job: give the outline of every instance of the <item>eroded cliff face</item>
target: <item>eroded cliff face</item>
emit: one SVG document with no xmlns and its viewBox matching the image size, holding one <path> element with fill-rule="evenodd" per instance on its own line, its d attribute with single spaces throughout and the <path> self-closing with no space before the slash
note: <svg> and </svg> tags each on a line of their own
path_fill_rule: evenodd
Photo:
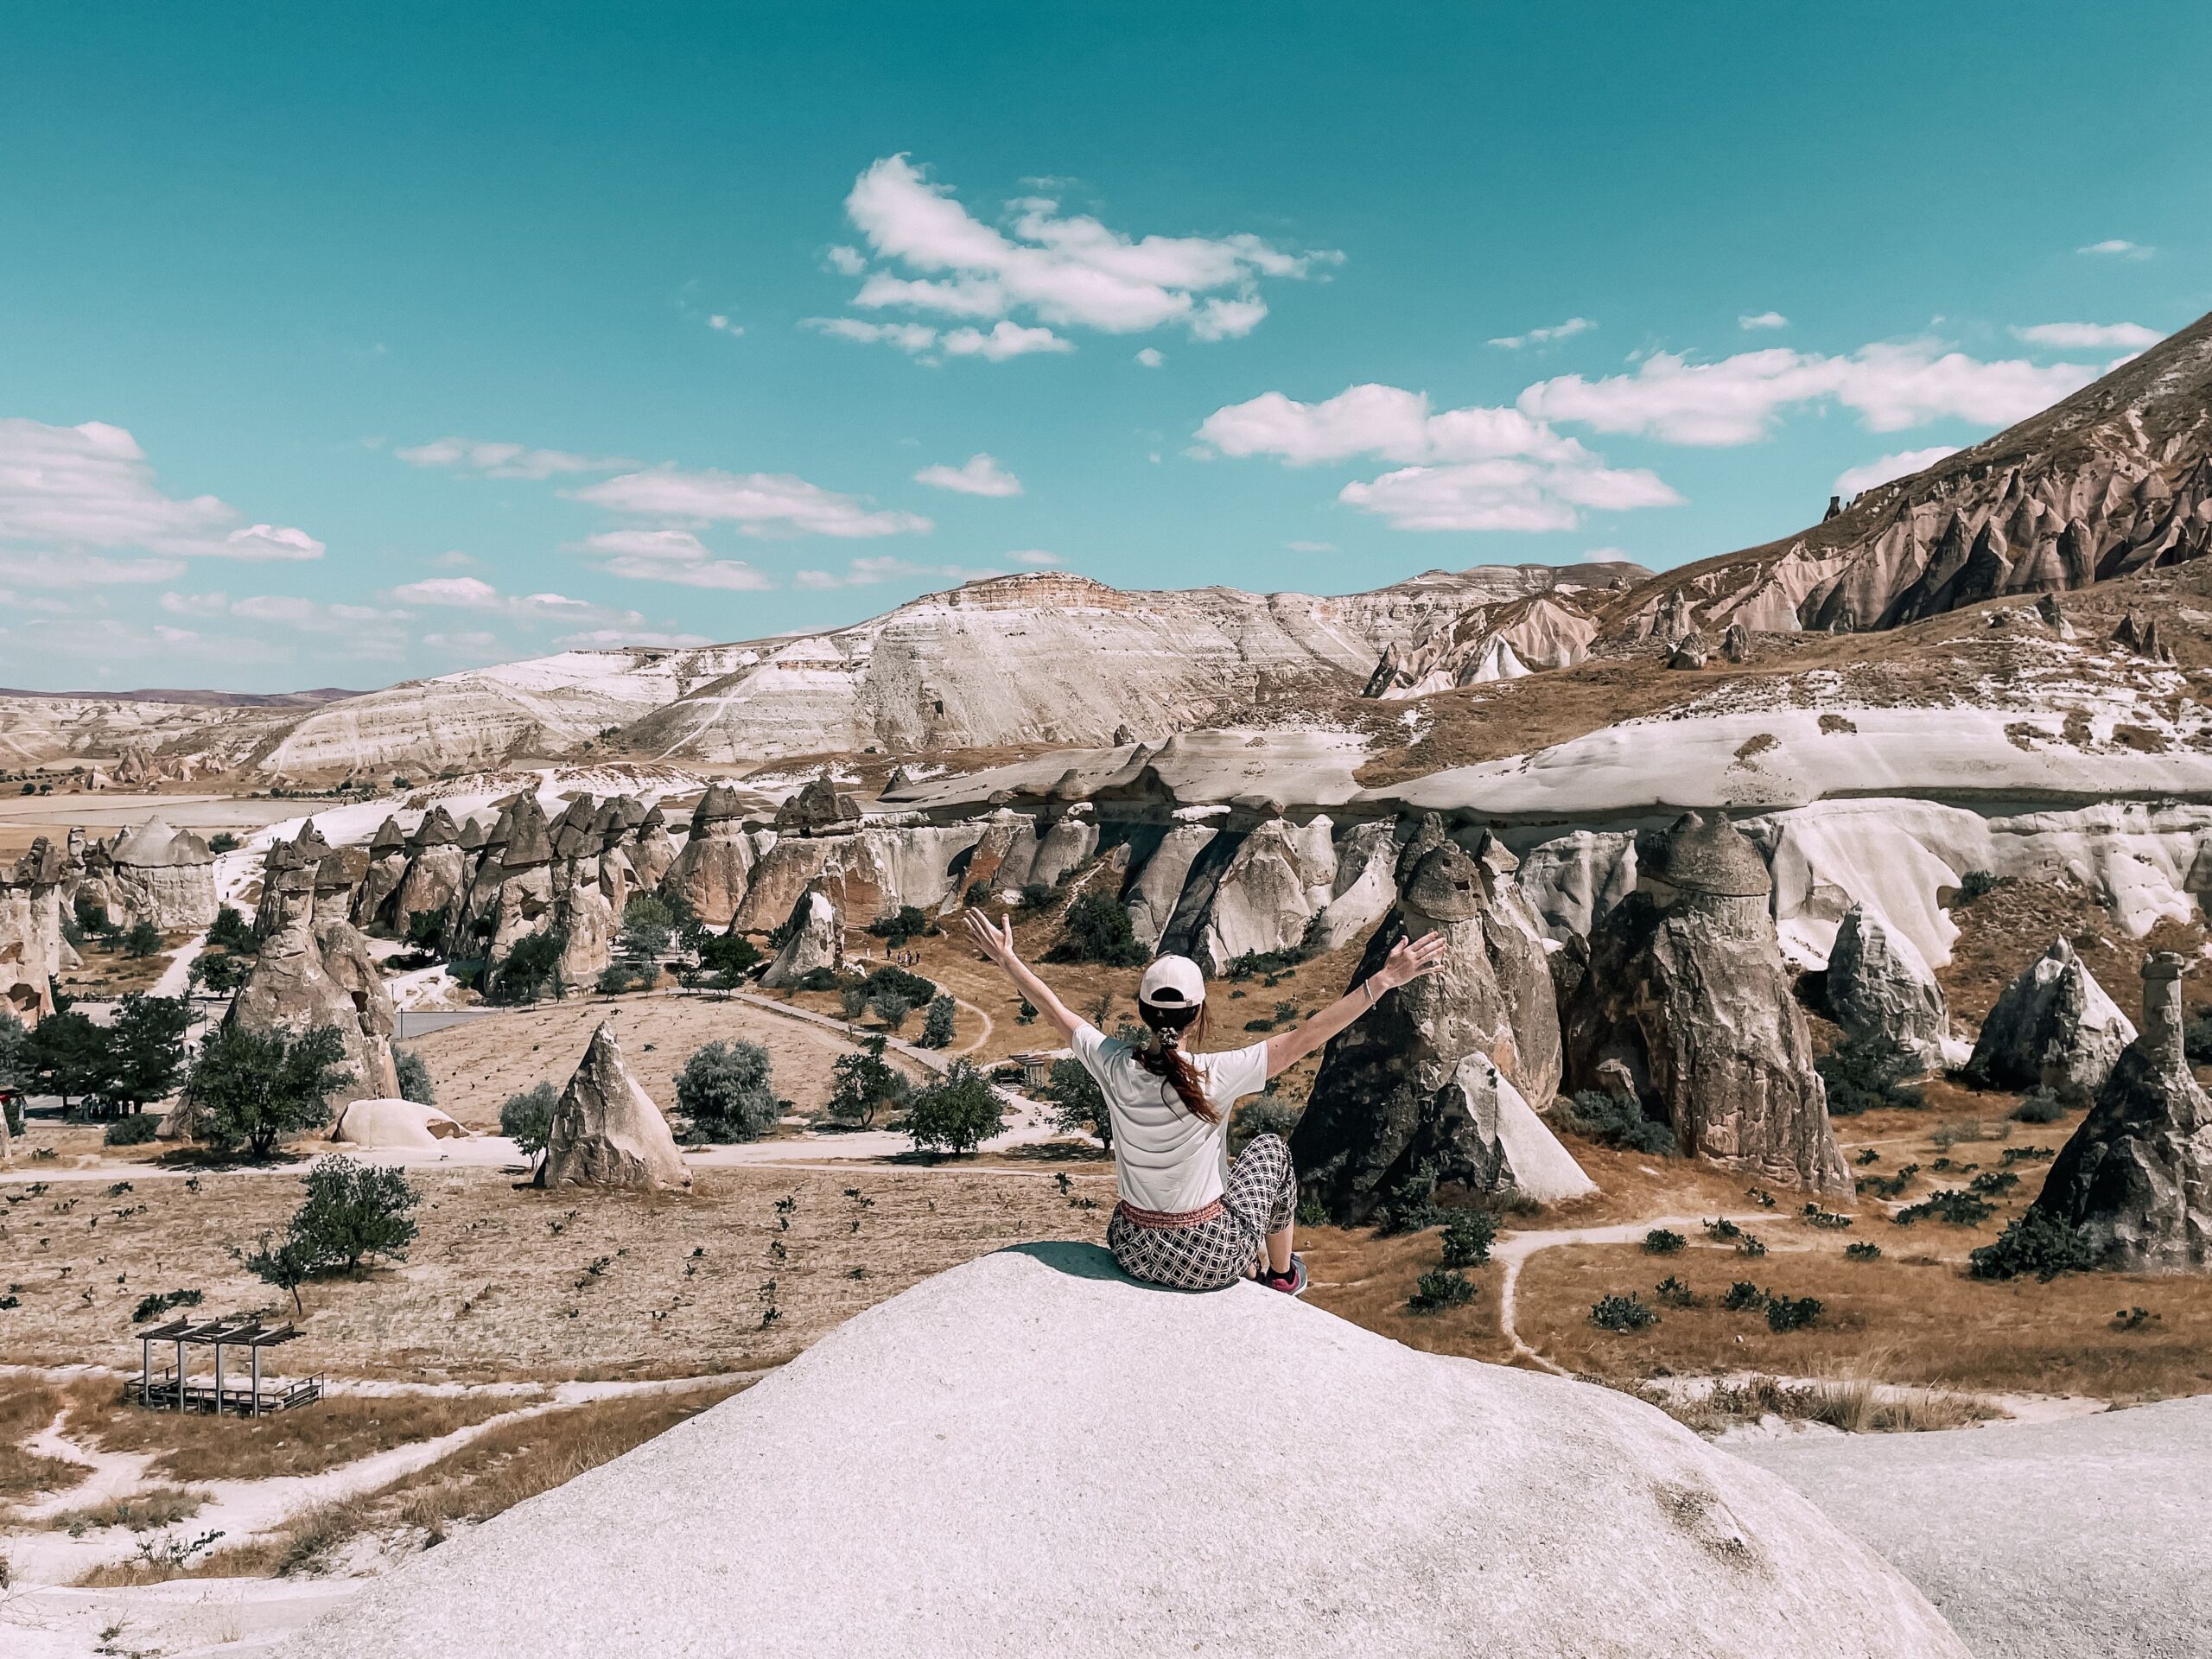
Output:
<svg viewBox="0 0 2212 1659">
<path fill-rule="evenodd" d="M 2212 548 L 2212 317 L 2204 318 L 2048 410 L 1920 473 L 1866 492 L 1839 515 L 1792 538 L 1685 567 L 1617 601 L 1606 613 L 1611 630 L 1640 639 L 1661 630 L 1675 606 L 1686 605 L 1708 635 L 1739 622 L 1752 630 L 1885 629 L 1996 597 L 2071 590 L 2159 565 L 2193 560 Z"/>
<path fill-rule="evenodd" d="M 21 857 L 0 866 L 0 1007 L 29 1027 L 53 1011 L 52 982 L 64 965 L 68 949 L 61 933 L 60 895 L 70 871 L 60 849 L 42 836 Z"/>
</svg>

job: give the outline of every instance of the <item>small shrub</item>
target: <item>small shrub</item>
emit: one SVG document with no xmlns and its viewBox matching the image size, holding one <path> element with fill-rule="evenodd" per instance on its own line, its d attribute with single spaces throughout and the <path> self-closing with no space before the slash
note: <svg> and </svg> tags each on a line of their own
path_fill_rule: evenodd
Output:
<svg viewBox="0 0 2212 1659">
<path fill-rule="evenodd" d="M 1047 954 L 1047 960 L 1056 962 L 1092 961 L 1116 966 L 1138 966 L 1150 955 L 1135 938 L 1127 909 L 1109 894 L 1094 889 L 1083 892 L 1064 914 L 1062 938 Z"/>
<path fill-rule="evenodd" d="M 1676 1276 L 1669 1275 L 1655 1287 L 1655 1296 L 1662 1305 L 1676 1308 L 1690 1308 L 1698 1306 L 1698 1300 L 1691 1287 Z"/>
<path fill-rule="evenodd" d="M 1052 905 L 1056 896 L 1054 888 L 1049 884 L 1039 882 L 1031 882 L 1024 885 L 1020 893 L 1017 902 L 1019 907 L 1024 910 L 1035 911 L 1045 909 Z M 982 902 L 972 899 L 970 902 Z M 988 899 L 987 890 L 983 897 Z"/>
<path fill-rule="evenodd" d="M 941 1049 L 950 1046 L 956 1036 L 957 1003 L 950 995 L 942 993 L 931 1000 L 925 1012 L 923 1029 L 918 1039 L 918 1045 L 925 1048 Z"/>
<path fill-rule="evenodd" d="M 1768 1294 L 1765 1304 L 1765 1313 L 1770 1330 L 1778 1334 L 1808 1327 L 1817 1321 L 1823 1311 L 1823 1305 L 1816 1297 L 1794 1297 L 1784 1294 Z"/>
<path fill-rule="evenodd" d="M 1853 1160 L 1858 1166 L 1866 1166 L 1878 1163 L 1881 1160 L 1881 1154 L 1876 1148 L 1870 1147 L 1862 1150 Z"/>
<path fill-rule="evenodd" d="M 2065 1220 L 2040 1209 L 2031 1208 L 2010 1223 L 1995 1243 L 1975 1249 L 1969 1255 L 1969 1270 L 1973 1277 L 1988 1280 L 2005 1280 L 2032 1274 L 2041 1282 L 2048 1282 L 2063 1272 L 2092 1270 L 2097 1264 L 2097 1252 L 2089 1237 Z"/>
<path fill-rule="evenodd" d="M 1764 1294 L 1757 1286 L 1747 1281 L 1733 1281 L 1724 1296 L 1721 1304 L 1724 1309 L 1732 1312 L 1755 1311 L 1764 1306 Z"/>
<path fill-rule="evenodd" d="M 1561 1111 L 1567 1127 L 1599 1144 L 1666 1158 L 1675 1155 L 1678 1149 L 1672 1128 L 1645 1117 L 1640 1104 L 1596 1090 L 1578 1091 Z"/>
<path fill-rule="evenodd" d="M 551 1117 L 560 1098 L 560 1090 L 550 1082 L 540 1082 L 527 1090 L 511 1095 L 501 1105 L 499 1115 L 500 1134 L 512 1139 L 525 1156 L 534 1156 L 544 1147 L 549 1135 Z"/>
<path fill-rule="evenodd" d="M 1746 1231 L 1741 1233 L 1735 1242 L 1735 1249 L 1738 1254 L 1751 1257 L 1763 1257 L 1767 1252 L 1767 1248 L 1757 1236 Z"/>
<path fill-rule="evenodd" d="M 106 1127 L 104 1136 L 105 1144 L 115 1147 L 142 1145 L 153 1141 L 158 1135 L 161 1120 L 158 1114 L 141 1111 L 113 1120 Z"/>
<path fill-rule="evenodd" d="M 154 956 L 161 950 L 163 942 L 160 931 L 149 921 L 142 920 L 134 924 L 123 936 L 122 947 L 126 956 L 137 960 Z"/>
<path fill-rule="evenodd" d="M 402 1048 L 395 1051 L 395 1065 L 400 1095 L 404 1099 L 423 1105 L 435 1105 L 435 1087 L 428 1065 L 417 1051 Z"/>
<path fill-rule="evenodd" d="M 912 1090 L 907 1078 L 883 1058 L 887 1045 L 882 1034 L 874 1034 L 863 1039 L 858 1050 L 839 1056 L 832 1066 L 833 1087 L 826 1110 L 833 1121 L 852 1127 L 870 1128 L 881 1109 L 905 1103 Z"/>
<path fill-rule="evenodd" d="M 612 963 L 600 973 L 594 982 L 595 993 L 604 995 L 618 995 L 653 988 L 660 977 L 658 964 L 645 962 L 624 960 Z"/>
<path fill-rule="evenodd" d="M 702 969 L 711 975 L 718 988 L 733 988 L 762 958 L 760 950 L 748 938 L 733 929 L 723 934 L 708 934 L 702 937 L 696 949 Z"/>
<path fill-rule="evenodd" d="M 1424 1160 L 1395 1188 L 1374 1217 L 1377 1236 L 1388 1236 L 1419 1231 L 1443 1224 L 1451 1212 L 1433 1201 L 1437 1178 L 1433 1165 Z"/>
<path fill-rule="evenodd" d="M 1898 1225 L 1911 1225 L 1923 1219 L 1934 1219 L 1953 1226 L 1975 1226 L 1994 1213 L 1993 1206 L 1985 1199 L 1962 1189 L 1942 1189 L 1916 1204 L 1900 1210 L 1893 1218 Z"/>
<path fill-rule="evenodd" d="M 1232 1113 L 1229 1132 L 1229 1146 L 1232 1157 L 1260 1135 L 1272 1134 L 1287 1141 L 1297 1127 L 1302 1111 L 1273 1093 L 1263 1093 L 1242 1103 Z"/>
<path fill-rule="evenodd" d="M 906 1129 L 918 1151 L 957 1155 L 972 1153 L 982 1141 L 1000 1132 L 1003 1125 L 1003 1107 L 1001 1098 L 976 1070 L 965 1060 L 957 1060 L 945 1075 L 915 1095 L 906 1116 Z"/>
<path fill-rule="evenodd" d="M 1660 1316 L 1656 1310 L 1643 1302 L 1636 1292 L 1624 1294 L 1606 1294 L 1592 1305 L 1590 1316 L 1592 1323 L 1602 1329 L 1619 1334 L 1643 1331 L 1660 1323 Z"/>
<path fill-rule="evenodd" d="M 867 1000 L 880 1007 L 886 998 L 894 996 L 903 1000 L 909 1009 L 928 1004 L 938 993 L 939 987 L 930 979 L 894 964 L 880 964 L 868 974 L 861 985 Z"/>
<path fill-rule="evenodd" d="M 1877 1108 L 1922 1108 L 1926 1104 L 1923 1091 L 1904 1083 L 1916 1070 L 1913 1061 L 1876 1036 L 1852 1039 L 1816 1060 L 1814 1067 L 1824 1083 L 1830 1116 L 1855 1116 Z"/>
<path fill-rule="evenodd" d="M 2021 1161 L 2042 1161 L 2054 1159 L 2056 1148 L 2037 1146 L 2020 1146 L 2004 1148 L 2001 1156 L 2002 1163 L 2008 1166 Z"/>
<path fill-rule="evenodd" d="M 902 948 L 910 938 L 937 935 L 942 930 L 922 911 L 913 905 L 901 906 L 893 916 L 879 918 L 868 924 L 866 930 L 870 935 L 885 939 L 893 950 Z"/>
<path fill-rule="evenodd" d="M 1444 1267 L 1428 1270 L 1422 1274 L 1407 1304 L 1409 1311 L 1430 1315 L 1471 1301 L 1474 1294 L 1474 1284 L 1462 1273 Z"/>
<path fill-rule="evenodd" d="M 440 909 L 410 912 L 404 939 L 409 945 L 425 950 L 435 950 L 443 936 L 447 912 Z"/>
<path fill-rule="evenodd" d="M 841 981 L 834 969 L 823 964 L 812 969 L 792 983 L 792 989 L 804 992 L 820 992 L 841 989 Z M 849 1017 L 856 1017 L 865 1006 L 865 996 L 863 993 Z"/>
<path fill-rule="evenodd" d="M 1710 1240 L 1725 1243 L 1732 1242 L 1743 1236 L 1742 1229 L 1736 1224 L 1725 1217 L 1718 1219 L 1706 1221 L 1703 1224 L 1705 1234 Z"/>
<path fill-rule="evenodd" d="M 1816 1204 L 1808 1203 L 1803 1209 L 1802 1218 L 1808 1225 L 1829 1230 L 1841 1230 L 1849 1229 L 1853 1224 L 1851 1216 L 1824 1211 Z"/>
<path fill-rule="evenodd" d="M 1847 1259 L 1860 1262 L 1870 1262 L 1880 1259 L 1883 1254 L 1879 1246 L 1869 1241 L 1858 1241 L 1847 1245 L 1845 1253 Z"/>
<path fill-rule="evenodd" d="M 2036 1125 L 2048 1124 L 2060 1121 L 2067 1116 L 2068 1107 L 2052 1090 L 2038 1088 L 2023 1097 L 2009 1115 L 2013 1121 Z"/>
<path fill-rule="evenodd" d="M 2113 1329 L 2122 1332 L 2130 1332 L 2142 1329 L 2152 1324 L 2159 1322 L 2160 1315 L 2140 1306 L 2133 1306 L 2116 1313 L 2113 1320 Z"/>
<path fill-rule="evenodd" d="M 1496 1218 L 1484 1211 L 1459 1210 L 1452 1211 L 1442 1231 L 1442 1265 L 1449 1269 L 1486 1264 L 1498 1230 Z"/>
<path fill-rule="evenodd" d="M 200 1306 L 204 1300 L 204 1292 L 195 1288 L 148 1294 L 137 1303 L 131 1316 L 131 1323 L 143 1325 L 175 1308 Z"/>
<path fill-rule="evenodd" d="M 236 907 L 227 905 L 219 906 L 217 917 L 207 931 L 207 938 L 208 944 L 235 956 L 254 954 L 259 946 L 251 925 Z"/>
<path fill-rule="evenodd" d="M 1856 1191 L 1862 1195 L 1872 1195 L 1881 1198 L 1893 1199 L 1902 1195 L 1921 1170 L 1917 1163 L 1909 1163 L 1899 1167 L 1893 1175 L 1887 1177 L 1861 1177 L 1856 1183 Z"/>
<path fill-rule="evenodd" d="M 1968 1192 L 1974 1195 L 1987 1198 L 1995 1198 L 2006 1193 L 2019 1185 L 2019 1176 L 2012 1171 L 2001 1169 L 1984 1172 L 1974 1176 L 1968 1184 Z"/>
<path fill-rule="evenodd" d="M 228 831 L 219 831 L 209 838 L 208 844 L 210 852 L 219 855 L 237 850 L 241 844 L 238 836 Z"/>
<path fill-rule="evenodd" d="M 1684 1249 L 1687 1242 L 1682 1235 L 1667 1229 L 1654 1229 L 1647 1232 L 1643 1242 L 1643 1249 L 1649 1255 L 1670 1255 Z"/>
<path fill-rule="evenodd" d="M 860 984 L 848 984 L 839 987 L 841 1015 L 848 1021 L 858 1021 L 867 1013 L 868 1000 L 865 990 Z"/>
<path fill-rule="evenodd" d="M 1998 885 L 1999 879 L 1993 872 L 1986 869 L 1975 869 L 1966 872 L 1961 875 L 1957 891 L 1957 902 L 1971 903 L 1986 895 Z"/>
<path fill-rule="evenodd" d="M 1775 1209 L 1778 1201 L 1770 1192 L 1762 1187 L 1754 1187 L 1746 1190 L 1746 1196 L 1763 1209 Z"/>
<path fill-rule="evenodd" d="M 1298 1204 L 1295 1220 L 1299 1227 L 1317 1227 L 1327 1224 L 1329 1218 L 1326 1208 L 1318 1198 L 1301 1197 Z"/>
</svg>

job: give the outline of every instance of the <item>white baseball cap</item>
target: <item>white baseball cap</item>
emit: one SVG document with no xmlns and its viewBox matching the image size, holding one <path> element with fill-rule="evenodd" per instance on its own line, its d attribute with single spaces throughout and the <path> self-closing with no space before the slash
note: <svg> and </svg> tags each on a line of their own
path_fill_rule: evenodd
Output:
<svg viewBox="0 0 2212 1659">
<path fill-rule="evenodd" d="M 1205 997 L 1205 979 L 1197 964 L 1187 957 L 1170 955 L 1156 958 L 1147 968 L 1139 987 L 1138 998 L 1141 1002 L 1153 1007 L 1169 1008 L 1192 1007 L 1202 1004 Z"/>
</svg>

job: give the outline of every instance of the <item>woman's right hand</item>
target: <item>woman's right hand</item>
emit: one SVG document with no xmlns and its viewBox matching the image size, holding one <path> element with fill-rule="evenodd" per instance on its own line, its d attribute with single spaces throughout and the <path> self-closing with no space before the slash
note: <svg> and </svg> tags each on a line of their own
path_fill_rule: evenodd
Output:
<svg viewBox="0 0 2212 1659">
<path fill-rule="evenodd" d="M 970 940 L 983 955 L 1003 970 L 1019 963 L 1009 917 L 1001 924 L 995 924 L 988 917 L 976 911 L 969 911 L 966 917 L 966 927 Z"/>
</svg>

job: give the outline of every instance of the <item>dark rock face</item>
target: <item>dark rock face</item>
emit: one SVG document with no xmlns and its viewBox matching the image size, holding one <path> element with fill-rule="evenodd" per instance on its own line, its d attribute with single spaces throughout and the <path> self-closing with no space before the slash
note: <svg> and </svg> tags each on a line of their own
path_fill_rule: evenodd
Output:
<svg viewBox="0 0 2212 1659">
<path fill-rule="evenodd" d="M 2122 1052 L 2138 1033 L 2063 938 L 2006 987 L 1983 1024 L 1967 1067 L 1968 1075 L 1991 1086 L 2027 1090 L 2044 1088 L 2067 1100 L 2095 1099 Z"/>
<path fill-rule="evenodd" d="M 2203 1270 L 2212 1267 L 2212 1103 L 2193 1077 L 2183 1046 L 2179 982 L 2185 961 L 2175 953 L 2158 952 L 2145 959 L 2144 1032 L 2121 1054 L 2099 1091 L 2094 1106 L 2056 1159 L 2035 1205 L 2088 1234 L 2106 1266 L 2130 1271 Z"/>
<path fill-rule="evenodd" d="M 1948 1027 L 1948 1006 L 1939 983 L 1910 941 L 1856 904 L 1844 917 L 1831 952 L 1826 982 L 1828 1011 L 1849 1039 L 1869 1042 L 1924 1071 L 1940 1065 Z"/>
<path fill-rule="evenodd" d="M 1724 819 L 1691 813 L 1663 835 L 1639 837 L 1638 861 L 1644 884 L 1593 928 L 1587 968 L 1567 995 L 1564 1035 L 1570 1088 L 1619 1087 L 1612 1061 L 1625 1068 L 1648 1114 L 1672 1124 L 1681 1152 L 1741 1170 L 1768 1183 L 1845 1194 L 1852 1186 L 1828 1122 L 1824 1088 L 1815 1071 L 1809 1027 L 1795 998 L 1768 906 L 1769 877 L 1753 847 Z"/>
<path fill-rule="evenodd" d="M 1443 970 L 1382 995 L 1374 1010 L 1331 1043 L 1291 1147 L 1307 1189 L 1342 1218 L 1361 1219 L 1424 1161 L 1433 1165 L 1441 1185 L 1488 1193 L 1510 1178 L 1493 1110 L 1470 1098 L 1459 1067 L 1471 1055 L 1482 1054 L 1528 1099 L 1549 1101 L 1560 1078 L 1559 1027 L 1544 951 L 1524 905 L 1494 870 L 1505 849 L 1485 846 L 1489 866 L 1450 841 L 1433 813 L 1420 824 L 1401 858 L 1400 899 L 1368 941 L 1354 983 L 1378 970 L 1398 940 L 1441 931 L 1449 943 Z"/>
</svg>

